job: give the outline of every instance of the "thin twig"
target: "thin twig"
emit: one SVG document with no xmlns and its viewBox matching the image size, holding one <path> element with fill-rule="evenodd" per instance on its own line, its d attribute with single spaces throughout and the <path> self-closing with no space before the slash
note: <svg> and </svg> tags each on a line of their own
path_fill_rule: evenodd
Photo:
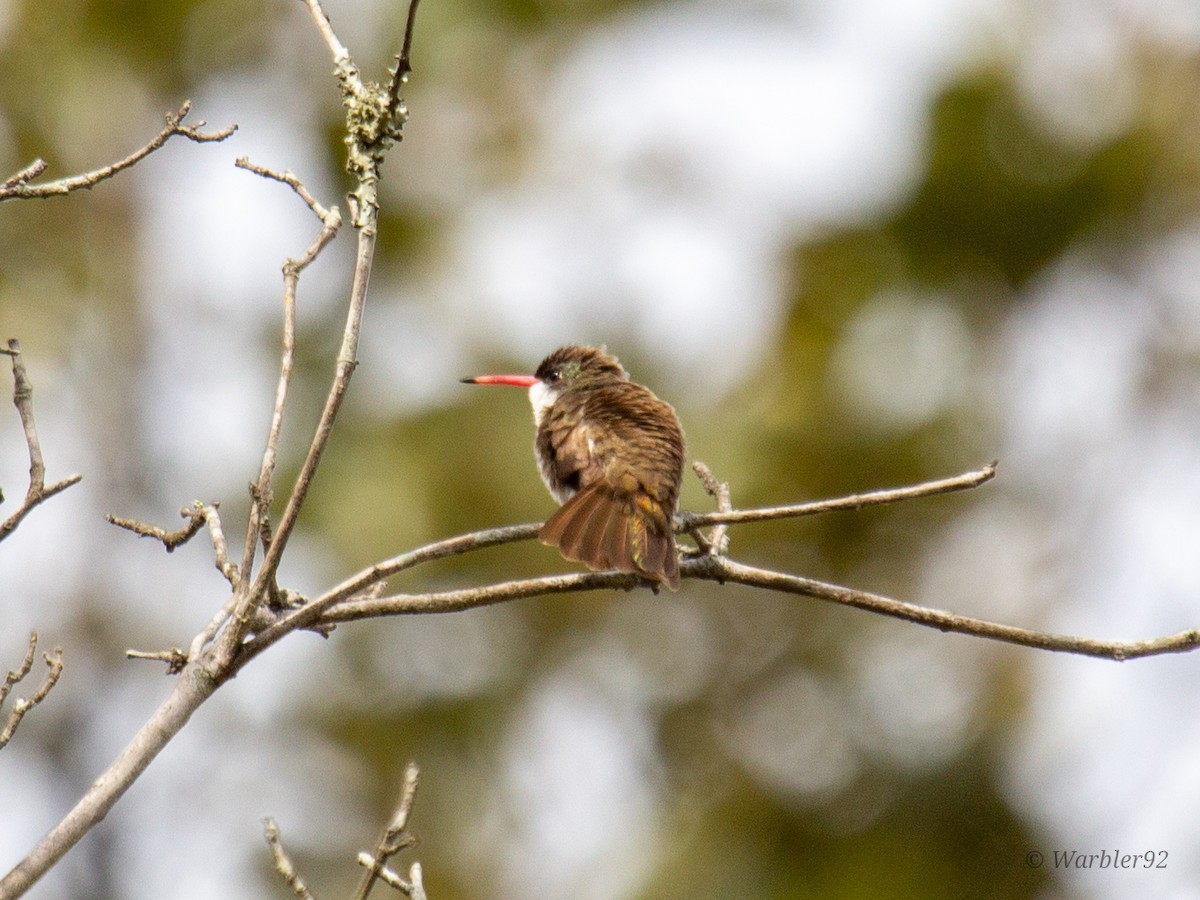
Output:
<svg viewBox="0 0 1200 900">
<path fill-rule="evenodd" d="M 33 695 L 26 699 L 19 698 L 14 701 L 4 728 L 0 732 L 0 748 L 4 747 L 12 738 L 25 715 L 44 700 L 57 683 L 63 670 L 62 651 L 58 646 L 50 653 L 43 653 L 43 658 L 49 669 L 43 682 Z M 13 686 L 20 681 L 30 672 L 37 640 L 36 632 L 31 632 L 29 649 L 19 669 L 8 673 L 3 689 L 0 693 L 1 704 Z"/>
<path fill-rule="evenodd" d="M 165 651 L 142 651 L 134 649 L 127 649 L 125 654 L 127 659 L 134 659 L 158 661 L 167 663 L 167 675 L 179 674 L 190 658 L 177 646 Z"/>
<path fill-rule="evenodd" d="M 412 889 L 411 895 L 412 900 L 427 900 L 427 896 L 423 882 L 423 873 L 422 868 L 419 862 L 413 862 L 410 868 L 409 875 L 409 879 Z"/>
<path fill-rule="evenodd" d="M 1172 635 L 1140 641 L 1107 641 L 1033 630 L 977 619 L 801 577 L 748 566 L 726 559 L 707 558 L 696 561 L 690 572 L 693 576 L 721 582 L 729 581 L 749 586 L 822 599 L 897 618 L 943 631 L 954 632 L 1048 651 L 1069 653 L 1118 661 L 1165 654 L 1188 652 L 1200 646 L 1200 630 L 1191 629 Z"/>
<path fill-rule="evenodd" d="M 355 894 L 355 900 L 366 900 L 390 858 L 402 850 L 415 844 L 416 840 L 407 830 L 407 823 L 411 810 L 419 780 L 419 772 L 415 763 L 411 761 L 406 766 L 400 800 L 390 822 L 384 829 L 378 841 L 374 852 L 365 864 L 367 868 Z M 411 885 L 405 893 L 411 896 Z M 358 858 L 362 864 L 363 853 Z"/>
<path fill-rule="evenodd" d="M 0 351 L 11 358 L 14 386 L 13 401 L 21 421 L 26 441 L 30 463 L 30 478 L 25 497 L 19 508 L 0 524 L 0 542 L 12 533 L 31 510 L 55 495 L 77 483 L 82 479 L 82 475 L 74 474 L 47 487 L 45 483 L 45 467 L 33 411 L 33 388 L 26 372 L 18 339 L 8 339 L 7 348 Z"/>
<path fill-rule="evenodd" d="M 223 665 L 231 659 L 248 630 L 254 608 L 268 590 L 275 577 L 281 557 L 298 520 L 300 510 L 306 499 L 357 362 L 357 348 L 376 238 L 375 227 L 360 228 L 355 271 L 346 321 L 332 384 L 311 443 L 283 512 L 277 524 L 273 541 L 252 584 L 239 599 L 236 609 L 219 647 L 218 662 Z"/>
<path fill-rule="evenodd" d="M 189 657 L 170 695 L 117 757 L 93 783 L 75 805 L 0 882 L 0 897 L 20 897 L 110 811 L 110 810 L 194 713 L 237 669 L 231 661 L 244 659 L 243 640 L 255 621 L 259 602 L 269 594 L 282 554 L 296 522 L 355 365 L 358 339 L 377 233 L 379 167 L 389 140 L 396 140 L 401 122 L 399 110 L 381 126 L 367 156 L 354 152 L 370 129 L 361 121 L 361 108 L 347 109 L 348 138 L 355 166 L 350 166 L 358 186 L 351 192 L 358 247 L 345 327 L 332 385 L 318 426 L 270 546 L 264 556 L 258 575 L 244 592 L 235 591 L 228 624 L 209 651 Z M 305 0 L 317 26 L 334 55 L 343 91 L 354 98 L 364 94 L 377 110 L 386 108 L 386 90 L 374 86 L 370 92 L 361 82 L 344 46 L 337 40 L 318 0 Z"/>
<path fill-rule="evenodd" d="M 269 521 L 273 490 L 273 479 L 287 398 L 294 367 L 296 339 L 296 299 L 300 274 L 336 236 L 342 221 L 340 212 L 336 206 L 327 208 L 320 204 L 297 177 L 289 171 L 281 173 L 252 163 L 244 157 L 237 160 L 235 165 L 262 177 L 288 185 L 319 218 L 324 227 L 300 258 L 289 258 L 284 262 L 283 327 L 280 371 L 268 434 L 258 477 L 250 486 L 252 504 L 243 549 L 240 581 L 234 587 L 240 596 L 249 592 L 251 573 L 256 547 L 261 539 L 265 552 L 269 551 L 271 536 Z M 279 595 L 278 586 L 273 577 L 269 583 L 269 593 L 273 598 Z"/>
<path fill-rule="evenodd" d="M 176 530 L 168 531 L 160 527 L 132 519 L 127 519 L 107 513 L 106 520 L 112 524 L 143 537 L 149 537 L 161 542 L 168 553 L 187 542 L 207 525 L 214 552 L 214 563 L 217 569 L 230 584 L 236 586 L 238 579 L 238 566 L 228 559 L 227 543 L 220 520 L 218 503 L 205 504 L 195 500 L 191 506 L 180 509 L 180 515 L 188 520 L 187 524 Z"/>
<path fill-rule="evenodd" d="M 38 638 L 36 631 L 31 631 L 26 654 L 22 662 L 17 669 L 9 671 L 4 682 L 0 687 L 0 705 L 3 704 L 13 686 L 19 683 L 28 675 L 32 668 L 36 654 Z"/>
<path fill-rule="evenodd" d="M 18 171 L 4 181 L 0 186 L 0 190 L 12 188 L 14 186 L 26 183 L 44 172 L 49 167 L 45 160 L 39 158 L 34 160 L 31 164 Z"/>
<path fill-rule="evenodd" d="M 238 567 L 228 559 L 227 543 L 220 520 L 217 503 L 203 506 L 202 512 L 203 520 L 207 523 L 214 552 L 214 562 L 216 567 L 231 585 L 236 587 L 238 580 Z"/>
<path fill-rule="evenodd" d="M 112 514 L 106 514 L 105 518 L 109 523 L 143 537 L 149 537 L 161 542 L 168 554 L 187 542 L 205 527 L 205 505 L 197 501 L 190 507 L 180 509 L 180 516 L 189 520 L 182 528 L 171 531 L 140 521 L 116 516 Z"/>
<path fill-rule="evenodd" d="M 264 820 L 264 835 L 271 849 L 275 868 L 280 874 L 296 896 L 305 900 L 312 900 L 312 895 L 297 872 L 293 863 L 283 846 L 280 837 L 278 828 L 274 820 L 269 817 Z"/>
<path fill-rule="evenodd" d="M 268 168 L 250 162 L 248 157 L 243 156 L 234 161 L 235 166 L 258 175 L 266 179 L 280 182 L 290 187 L 305 203 L 323 223 L 329 224 L 335 221 L 340 224 L 340 214 L 335 207 L 327 209 L 318 202 L 294 173 L 287 170 L 281 173 Z"/>
<path fill-rule="evenodd" d="M 417 8 L 420 0 L 410 0 L 407 15 L 405 33 L 401 53 L 397 55 L 396 62 L 389 85 L 389 101 L 390 113 L 394 116 L 400 104 L 399 92 L 402 86 L 407 80 L 407 76 L 412 72 L 411 59 L 411 50 L 415 26 Z"/>
<path fill-rule="evenodd" d="M 414 900 L 428 900 L 423 883 L 423 871 L 420 862 L 413 862 L 410 867 L 407 881 L 392 869 L 385 865 L 380 868 L 378 874 L 378 879 Z M 372 855 L 361 851 L 356 858 L 360 866 L 369 867 L 374 864 Z"/>
<path fill-rule="evenodd" d="M 804 516 L 840 510 L 855 510 L 869 506 L 894 503 L 929 496 L 966 490 L 978 487 L 994 478 L 997 464 L 994 462 L 980 468 L 951 477 L 898 488 L 883 489 L 825 500 L 773 507 L 703 513 L 680 513 L 677 529 L 686 531 L 701 526 L 721 524 L 738 524 Z"/>
<path fill-rule="evenodd" d="M 732 509 L 730 489 L 728 483 L 719 481 L 709 467 L 701 461 L 694 461 L 693 470 L 701 482 L 706 492 L 715 499 L 718 513 L 730 513 Z M 700 531 L 698 526 L 692 528 L 690 532 L 701 545 L 702 550 L 711 555 L 724 555 L 728 548 L 728 523 L 723 522 L 714 526 L 710 534 L 706 536 Z"/>
<path fill-rule="evenodd" d="M 351 192 L 353 224 L 357 231 L 356 261 L 343 333 L 331 386 L 308 450 L 255 578 L 239 591 L 231 618 L 217 641 L 216 663 L 222 669 L 230 665 L 250 630 L 256 610 L 264 597 L 276 593 L 277 568 L 298 520 L 357 363 L 357 350 L 377 236 L 378 204 L 376 192 L 383 152 L 398 135 L 402 120 L 398 110 L 392 116 L 378 86 L 363 82 L 344 45 L 340 42 L 318 0 L 304 0 L 315 23 L 332 54 L 348 110 L 346 115 L 348 158 L 347 166 L 358 186 Z M 269 497 L 269 485 L 259 484 L 261 494 Z"/>
<path fill-rule="evenodd" d="M 160 148 L 172 137 L 178 135 L 198 143 L 223 141 L 237 130 L 236 123 L 213 133 L 200 131 L 207 124 L 201 120 L 194 125 L 184 125 L 183 120 L 191 109 L 191 101 L 184 101 L 176 111 L 165 114 L 166 126 L 145 145 L 119 161 L 85 173 L 41 184 L 28 184 L 45 170 L 46 165 L 42 160 L 38 160 L 7 179 L 0 187 L 0 201 L 17 198 L 28 199 L 65 195 L 78 189 L 89 189 L 130 167 Z"/>
<path fill-rule="evenodd" d="M 331 22 L 318 0 L 305 0 L 310 15 L 322 38 L 325 42 L 335 63 L 339 68 L 350 59 L 349 51 L 341 42 L 333 30 Z"/>
</svg>

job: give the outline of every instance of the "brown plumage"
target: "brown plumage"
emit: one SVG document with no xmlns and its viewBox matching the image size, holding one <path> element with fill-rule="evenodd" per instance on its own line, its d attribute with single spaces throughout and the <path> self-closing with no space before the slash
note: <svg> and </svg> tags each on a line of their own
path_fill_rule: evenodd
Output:
<svg viewBox="0 0 1200 900">
<path fill-rule="evenodd" d="M 636 573 L 676 591 L 679 586 L 679 560 L 671 522 L 677 505 L 684 459 L 684 437 L 673 408 L 646 388 L 630 381 L 617 359 L 602 350 L 570 344 L 553 352 L 542 362 L 534 376 L 484 376 L 467 380 L 474 383 L 513 384 L 529 387 L 537 429 L 535 449 L 544 482 L 562 506 L 544 523 L 539 536 L 543 543 L 557 547 L 565 558 L 578 561 L 593 569 Z"/>
</svg>

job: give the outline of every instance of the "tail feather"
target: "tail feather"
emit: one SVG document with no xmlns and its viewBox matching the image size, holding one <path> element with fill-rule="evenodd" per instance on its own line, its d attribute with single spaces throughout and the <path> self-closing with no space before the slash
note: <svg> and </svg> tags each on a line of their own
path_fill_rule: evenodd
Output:
<svg viewBox="0 0 1200 900">
<path fill-rule="evenodd" d="M 606 535 L 611 523 L 623 516 L 614 502 L 604 502 L 596 508 L 581 538 L 579 550 L 579 559 L 591 568 L 601 570 L 616 567 L 617 564 L 606 550 Z"/>
<path fill-rule="evenodd" d="M 648 571 L 658 571 L 662 569 L 666 554 L 667 543 L 663 535 L 643 527 L 641 531 L 641 553 L 634 556 L 635 562 L 641 567 Z"/>
<path fill-rule="evenodd" d="M 679 554 L 675 543 L 673 531 L 667 533 L 667 548 L 662 573 L 663 581 L 670 590 L 678 591 L 680 584 Z"/>
<path fill-rule="evenodd" d="M 597 482 L 582 490 L 561 506 L 543 525 L 538 537 L 543 543 L 557 547 L 565 558 L 581 562 L 594 570 L 613 570 L 638 574 L 677 590 L 679 586 L 678 559 L 673 534 L 668 525 L 665 529 L 661 508 L 642 509 L 642 504 L 632 498 L 620 495 L 607 483 Z"/>
<path fill-rule="evenodd" d="M 612 560 L 612 568 L 619 568 L 622 562 L 631 561 L 630 527 L 631 519 L 628 507 L 623 507 L 614 506 L 614 514 L 610 516 L 603 540 L 602 547 L 607 560 Z"/>
<path fill-rule="evenodd" d="M 595 492 L 579 493 L 560 509 L 560 513 L 572 506 L 570 514 L 563 514 L 560 518 L 561 523 L 560 534 L 556 542 L 563 554 L 569 558 L 580 560 L 579 555 L 584 544 L 585 537 L 593 518 L 600 512 L 604 504 L 604 498 Z M 540 538 L 544 540 L 549 538 L 549 521 Z"/>
</svg>

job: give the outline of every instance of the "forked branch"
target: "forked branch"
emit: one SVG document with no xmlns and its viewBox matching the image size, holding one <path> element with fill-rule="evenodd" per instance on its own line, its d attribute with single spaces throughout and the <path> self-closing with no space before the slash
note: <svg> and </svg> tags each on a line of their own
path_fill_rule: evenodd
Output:
<svg viewBox="0 0 1200 900">
<path fill-rule="evenodd" d="M 400 799 L 390 821 L 383 830 L 372 854 L 360 853 L 357 861 L 367 869 L 354 896 L 356 900 L 366 900 L 377 881 L 382 879 L 409 897 L 414 897 L 414 884 L 420 885 L 420 866 L 414 863 L 415 876 L 410 873 L 410 880 L 406 881 L 389 869 L 387 864 L 393 856 L 417 843 L 416 839 L 408 829 L 408 822 L 419 780 L 419 771 L 415 763 L 410 761 L 406 766 Z"/>
<path fill-rule="evenodd" d="M 63 669 L 62 649 L 56 646 L 52 652 L 42 654 L 48 670 L 42 683 L 30 697 L 15 699 L 0 733 L 0 750 L 9 743 L 25 715 L 31 710 L 45 700 L 58 681 Z M 31 632 L 27 652 L 22 662 L 16 670 L 10 670 L 0 688 L 0 707 L 2 707 L 12 688 L 24 680 L 32 669 L 36 653 L 38 638 L 36 632 Z"/>
<path fill-rule="evenodd" d="M 303 628 L 328 629 L 339 623 L 384 616 L 457 612 L 519 599 L 591 590 L 631 590 L 648 584 L 638 576 L 605 571 L 545 576 L 433 593 L 367 593 L 389 578 L 425 562 L 534 538 L 540 526 L 531 524 L 479 531 L 440 541 L 381 562 L 363 570 L 256 634 L 248 643 L 238 667 L 292 631 Z M 929 627 L 1038 649 L 1121 661 L 1148 656 L 1186 652 L 1200 647 L 1200 629 L 1147 640 L 1111 641 L 1039 631 L 965 616 L 796 575 L 746 565 L 716 551 L 716 543 L 708 536 L 700 551 L 682 560 L 680 577 L 727 583 L 833 602 Z M 995 476 L 995 463 L 948 478 L 938 479 L 914 485 L 789 506 L 680 515 L 676 529 L 694 533 L 701 525 L 760 521 L 883 504 L 973 488 L 984 484 Z M 697 464 L 710 477 L 707 467 Z"/>
<path fill-rule="evenodd" d="M 383 881 L 410 898 L 426 900 L 419 863 L 413 863 L 407 880 L 399 875 L 387 865 L 392 856 L 418 843 L 407 827 L 415 795 L 419 776 L 416 764 L 410 761 L 406 766 L 401 794 L 397 807 L 381 834 L 373 853 L 358 853 L 357 861 L 366 871 L 354 895 L 355 900 L 366 900 L 377 882 Z M 296 896 L 305 900 L 312 900 L 312 895 L 299 874 L 295 865 L 282 844 L 278 828 L 274 820 L 268 817 L 264 822 L 264 834 L 272 853 L 274 867 Z"/>
<path fill-rule="evenodd" d="M 0 353 L 7 354 L 11 359 L 14 387 L 13 398 L 23 429 L 30 462 L 29 484 L 24 498 L 18 509 L 0 523 L 0 542 L 15 530 L 30 511 L 53 496 L 79 482 L 83 477 L 79 474 L 74 474 L 49 486 L 45 485 L 45 467 L 33 409 L 33 388 L 26 372 L 18 339 L 8 339 L 6 349 L 0 349 Z"/>
<path fill-rule="evenodd" d="M 376 240 L 378 215 L 377 186 L 384 153 L 398 138 L 407 113 L 402 103 L 391 101 L 388 87 L 362 81 L 344 45 L 337 39 L 318 0 L 305 2 L 332 53 L 346 101 L 349 156 L 348 167 L 357 181 L 351 196 L 352 221 L 358 233 L 358 245 L 343 334 L 332 381 L 320 419 L 282 513 L 272 531 L 267 513 L 273 491 L 271 480 L 289 371 L 287 348 L 263 465 L 251 489 L 253 502 L 243 566 L 228 564 L 215 515 L 206 516 L 217 554 L 218 566 L 235 587 L 227 603 L 192 641 L 172 693 L 68 812 L 0 882 L 0 898 L 19 897 L 99 822 L 195 712 L 234 671 L 233 661 L 244 656 L 246 635 L 262 627 L 259 618 L 273 614 L 266 601 L 287 596 L 276 588 L 276 571 L 304 504 L 357 361 L 357 348 Z M 203 135 L 179 124 L 186 107 L 150 145 L 120 163 L 57 187 L 42 186 L 40 195 L 28 184 L 45 166 L 28 167 L 3 185 L 10 195 L 36 196 L 93 185 L 135 162 L 177 133 L 195 140 L 220 140 L 226 133 Z M 334 210 L 327 213 L 291 179 L 248 165 L 244 167 L 289 184 L 322 219 L 322 232 L 303 257 L 285 263 L 285 278 L 293 280 L 331 238 L 341 217 Z M 285 341 L 293 338 L 293 304 L 290 280 L 285 288 Z M 251 578 L 254 549 L 257 542 L 265 546 L 262 561 Z M 179 650 L 158 655 L 173 668 L 179 666 Z"/>
</svg>

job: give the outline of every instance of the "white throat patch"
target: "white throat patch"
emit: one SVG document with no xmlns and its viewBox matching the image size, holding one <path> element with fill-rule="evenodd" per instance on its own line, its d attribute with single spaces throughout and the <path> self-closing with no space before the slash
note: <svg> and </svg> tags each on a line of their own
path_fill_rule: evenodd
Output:
<svg viewBox="0 0 1200 900">
<path fill-rule="evenodd" d="M 536 426 L 540 426 L 545 414 L 555 401 L 557 393 L 540 380 L 529 387 L 529 396 Z"/>
</svg>

